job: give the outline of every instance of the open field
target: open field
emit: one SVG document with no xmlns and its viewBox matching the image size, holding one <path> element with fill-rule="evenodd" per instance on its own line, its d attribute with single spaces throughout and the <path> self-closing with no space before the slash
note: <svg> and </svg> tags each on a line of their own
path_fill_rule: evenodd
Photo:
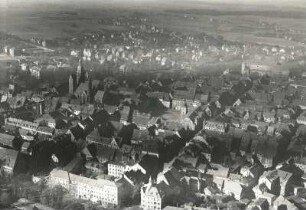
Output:
<svg viewBox="0 0 306 210">
<path fill-rule="evenodd" d="M 297 41 L 289 41 L 281 37 L 279 38 L 265 36 L 265 34 L 272 34 L 275 26 L 289 30 L 293 30 L 292 34 L 297 33 L 301 36 L 306 37 L 306 11 L 301 8 L 282 8 L 274 7 L 260 8 L 255 6 L 239 5 L 225 5 L 206 3 L 196 1 L 184 3 L 180 1 L 173 6 L 171 2 L 165 2 L 158 4 L 154 4 L 150 1 L 141 4 L 137 1 L 133 1 L 127 5 L 113 4 L 107 1 L 102 3 L 98 7 L 92 4 L 85 5 L 69 5 L 65 4 L 61 5 L 47 5 L 43 4 L 33 7 L 27 6 L 25 8 L 12 5 L 6 8 L 1 8 L 0 31 L 11 33 L 27 39 L 34 37 L 52 38 L 57 37 L 73 37 L 79 34 L 93 31 L 116 30 L 125 30 L 125 27 L 116 27 L 106 24 L 102 24 L 98 21 L 108 18 L 114 18 L 131 14 L 137 11 L 143 12 L 153 24 L 175 31 L 183 33 L 199 33 L 204 32 L 215 36 L 220 35 L 229 40 L 275 45 L 290 46 L 305 46 Z M 186 14 L 193 18 L 186 18 Z"/>
</svg>

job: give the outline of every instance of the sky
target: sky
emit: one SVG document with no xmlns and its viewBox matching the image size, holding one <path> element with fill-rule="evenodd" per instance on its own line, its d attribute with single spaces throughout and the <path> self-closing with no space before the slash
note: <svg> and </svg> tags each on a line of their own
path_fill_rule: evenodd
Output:
<svg viewBox="0 0 306 210">
<path fill-rule="evenodd" d="M 10 6 L 14 5 L 21 6 L 29 6 L 36 3 L 43 4 L 48 4 L 57 5 L 55 4 L 64 5 L 82 5 L 86 6 L 91 5 L 116 5 L 121 6 L 128 5 L 126 6 L 133 5 L 146 5 L 156 7 L 165 5 L 169 5 L 173 4 L 175 6 L 181 6 L 188 5 L 188 7 L 192 7 L 192 5 L 198 4 L 202 2 L 206 3 L 236 5 L 236 4 L 249 6 L 256 5 L 264 5 L 262 6 L 270 5 L 276 7 L 281 7 L 285 8 L 289 6 L 296 7 L 306 7 L 306 0 L 0 0 L 0 7 L 4 7 L 10 5 Z M 262 9 L 267 9 L 266 7 Z"/>
</svg>

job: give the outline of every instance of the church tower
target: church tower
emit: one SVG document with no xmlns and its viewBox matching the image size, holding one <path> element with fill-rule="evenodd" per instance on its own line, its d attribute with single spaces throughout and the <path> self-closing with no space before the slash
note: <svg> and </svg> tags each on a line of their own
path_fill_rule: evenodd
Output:
<svg viewBox="0 0 306 210">
<path fill-rule="evenodd" d="M 69 80 L 69 94 L 70 96 L 73 95 L 74 91 L 74 80 L 73 75 L 70 75 Z"/>
<path fill-rule="evenodd" d="M 88 102 L 91 103 L 92 101 L 93 94 L 92 79 L 91 75 L 89 75 L 88 82 Z"/>
<path fill-rule="evenodd" d="M 76 80 L 77 78 L 77 85 L 78 85 L 83 82 L 84 82 L 85 78 L 85 74 L 81 58 L 79 61 L 79 63 L 77 67 L 76 78 L 77 76 Z"/>
</svg>

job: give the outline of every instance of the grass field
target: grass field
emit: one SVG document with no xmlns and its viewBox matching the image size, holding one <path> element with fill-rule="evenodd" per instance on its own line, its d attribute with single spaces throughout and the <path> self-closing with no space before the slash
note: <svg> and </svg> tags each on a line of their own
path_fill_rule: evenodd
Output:
<svg viewBox="0 0 306 210">
<path fill-rule="evenodd" d="M 278 24 L 282 27 L 298 30 L 306 30 L 306 12 L 298 8 L 294 8 L 286 10 L 271 7 L 267 8 L 250 7 L 233 5 L 207 4 L 196 1 L 191 4 L 180 2 L 174 6 L 169 2 L 164 2 L 156 5 L 149 1 L 147 2 L 148 6 L 143 3 L 141 5 L 134 1 L 126 5 L 120 6 L 106 1 L 98 8 L 90 4 L 86 5 L 50 5 L 42 4 L 38 6 L 31 7 L 27 4 L 24 8 L 20 6 L 1 8 L 0 30 L 17 35 L 23 38 L 40 37 L 48 38 L 59 37 L 73 37 L 80 33 L 88 31 L 101 31 L 105 29 L 120 30 L 126 30 L 119 27 L 115 28 L 108 25 L 99 24 L 99 20 L 108 17 L 116 17 L 133 13 L 136 10 L 140 10 L 150 18 L 154 24 L 176 31 L 184 33 L 195 33 L 204 32 L 215 35 L 222 35 L 227 39 L 232 40 L 249 41 L 261 43 L 292 45 L 300 45 L 299 43 L 293 42 L 289 42 L 283 39 L 271 39 L 266 37 L 254 36 L 260 32 L 268 32 L 270 31 L 258 25 L 261 21 L 270 24 Z M 186 13 L 196 18 L 193 20 L 183 17 Z"/>
</svg>

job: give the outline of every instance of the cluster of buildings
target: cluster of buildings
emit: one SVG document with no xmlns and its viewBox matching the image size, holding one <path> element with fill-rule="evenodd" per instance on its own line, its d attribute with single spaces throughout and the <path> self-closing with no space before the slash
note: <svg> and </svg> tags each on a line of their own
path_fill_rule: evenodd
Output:
<svg viewBox="0 0 306 210">
<path fill-rule="evenodd" d="M 21 173 L 32 173 L 34 183 L 45 181 L 50 188 L 60 185 L 75 199 L 88 200 L 109 209 L 131 206 L 146 210 L 157 209 L 282 209 L 306 209 L 306 158 L 305 154 L 306 140 L 306 81 L 303 75 L 288 78 L 289 72 L 275 70 L 273 65 L 265 65 L 260 62 L 242 62 L 241 71 L 233 72 L 229 69 L 214 73 L 209 72 L 186 75 L 173 78 L 167 76 L 139 82 L 135 87 L 114 77 L 106 77 L 102 80 L 94 78 L 92 71 L 84 68 L 83 62 L 98 62 L 103 65 L 113 65 L 125 74 L 132 66 L 149 63 L 162 68 L 188 68 L 189 64 L 204 61 L 225 61 L 234 57 L 249 60 L 252 55 L 260 52 L 267 56 L 274 56 L 282 60 L 294 60 L 295 56 L 305 56 L 299 50 L 268 47 L 228 44 L 221 45 L 207 35 L 199 36 L 183 35 L 165 30 L 150 24 L 146 18 L 135 18 L 104 20 L 110 24 L 128 27 L 128 32 L 102 34 L 96 33 L 72 39 L 67 50 L 70 56 L 79 58 L 76 70 L 71 72 L 65 83 L 69 88 L 64 94 L 55 88 L 44 85 L 34 91 L 22 89 L 15 84 L 15 77 L 11 76 L 8 88 L 0 89 L 0 156 L 2 172 L 9 176 Z M 19 61 L 21 71 L 29 71 L 31 76 L 40 81 L 43 67 L 39 62 Z M 4 47 L 4 53 L 16 56 L 14 48 Z M 68 60 L 54 62 L 54 68 L 63 67 Z M 43 41 L 32 39 L 33 43 L 46 46 Z M 86 40 L 85 46 L 78 46 Z"/>
</svg>

